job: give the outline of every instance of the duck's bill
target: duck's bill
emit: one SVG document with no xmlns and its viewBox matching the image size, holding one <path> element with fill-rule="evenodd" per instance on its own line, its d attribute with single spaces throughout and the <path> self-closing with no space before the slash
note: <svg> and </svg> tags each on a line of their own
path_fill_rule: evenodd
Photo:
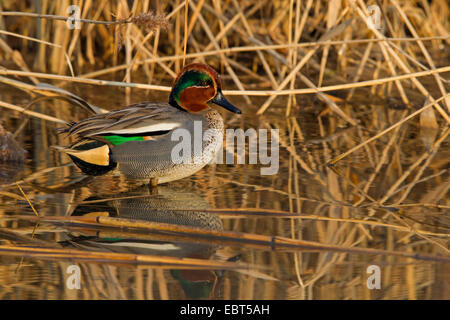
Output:
<svg viewBox="0 0 450 320">
<path fill-rule="evenodd" d="M 241 114 L 241 111 L 236 107 L 226 100 L 226 99 L 221 91 L 218 91 L 218 92 L 214 98 L 210 101 L 234 113 Z"/>
</svg>

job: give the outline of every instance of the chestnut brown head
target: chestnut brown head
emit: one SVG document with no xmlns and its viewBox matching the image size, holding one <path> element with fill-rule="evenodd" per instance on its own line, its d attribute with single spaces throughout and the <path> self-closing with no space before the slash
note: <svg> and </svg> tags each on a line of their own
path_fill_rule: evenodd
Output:
<svg viewBox="0 0 450 320">
<path fill-rule="evenodd" d="M 194 63 L 185 66 L 175 80 L 169 98 L 169 102 L 172 106 L 187 112 L 195 113 L 210 109 L 208 103 L 213 103 L 222 107 L 232 112 L 240 114 L 242 112 L 226 100 L 222 93 L 220 77 L 216 71 L 206 64 Z"/>
</svg>

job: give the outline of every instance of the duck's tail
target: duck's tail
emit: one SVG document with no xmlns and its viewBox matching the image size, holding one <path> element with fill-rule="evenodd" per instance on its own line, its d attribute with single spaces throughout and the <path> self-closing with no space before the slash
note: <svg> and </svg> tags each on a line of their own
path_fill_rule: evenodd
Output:
<svg viewBox="0 0 450 320">
<path fill-rule="evenodd" d="M 102 175 L 114 169 L 118 165 L 111 159 L 111 148 L 105 143 L 94 140 L 85 140 L 68 147 L 53 146 L 53 148 L 68 155 L 77 166 L 85 173 L 89 175 Z"/>
</svg>

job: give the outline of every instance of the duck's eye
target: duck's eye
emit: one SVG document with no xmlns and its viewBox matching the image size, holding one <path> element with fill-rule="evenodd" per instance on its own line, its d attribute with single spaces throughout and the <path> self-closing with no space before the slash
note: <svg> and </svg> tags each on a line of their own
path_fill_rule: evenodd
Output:
<svg viewBox="0 0 450 320">
<path fill-rule="evenodd" d="M 201 80 L 199 83 L 200 86 L 207 87 L 211 85 L 212 85 L 212 81 L 210 80 Z"/>
</svg>

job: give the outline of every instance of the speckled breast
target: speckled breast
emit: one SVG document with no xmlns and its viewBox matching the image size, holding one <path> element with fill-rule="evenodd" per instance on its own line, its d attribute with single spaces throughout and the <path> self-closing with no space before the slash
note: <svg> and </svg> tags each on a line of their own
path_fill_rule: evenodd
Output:
<svg viewBox="0 0 450 320">
<path fill-rule="evenodd" d="M 182 126 L 161 137 L 156 140 L 140 141 L 131 141 L 114 147 L 111 151 L 112 159 L 117 163 L 117 167 L 116 171 L 132 179 L 152 179 L 157 178 L 159 183 L 169 182 L 189 176 L 198 171 L 214 159 L 222 146 L 224 128 L 223 121 L 219 113 L 212 109 L 205 112 L 194 114 L 186 113 L 185 119 Z"/>
</svg>

